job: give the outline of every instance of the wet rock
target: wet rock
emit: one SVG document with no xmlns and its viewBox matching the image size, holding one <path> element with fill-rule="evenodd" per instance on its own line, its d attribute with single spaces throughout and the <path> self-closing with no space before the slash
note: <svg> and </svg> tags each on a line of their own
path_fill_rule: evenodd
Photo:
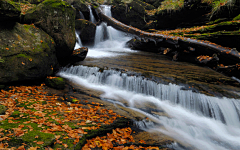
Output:
<svg viewBox="0 0 240 150">
<path fill-rule="evenodd" d="M 153 41 L 144 41 L 146 42 L 136 39 L 132 39 L 126 43 L 126 46 L 134 50 L 139 50 L 146 51 L 146 50 L 150 52 L 160 52 L 161 50 L 159 45 Z"/>
<path fill-rule="evenodd" d="M 65 88 L 65 79 L 64 79 L 60 77 L 49 77 L 45 79 L 45 84 L 50 87 L 56 89 L 60 89 L 60 90 Z"/>
<path fill-rule="evenodd" d="M 74 50 L 72 57 L 71 61 L 72 59 L 74 62 L 83 61 L 86 57 L 88 52 L 88 48 L 86 47 L 81 47 L 81 48 Z"/>
<path fill-rule="evenodd" d="M 81 19 L 79 19 L 75 21 L 75 26 L 76 30 L 77 30 L 81 33 L 80 36 L 81 40 L 84 45 L 92 45 L 94 43 L 95 35 L 96 28 L 96 24 L 93 23 L 87 20 Z"/>
<path fill-rule="evenodd" d="M 84 2 L 78 0 L 74 0 L 70 3 L 76 10 L 76 14 L 80 14 L 79 13 L 80 10 L 84 16 L 85 19 L 89 20 L 90 18 L 90 11 L 87 4 Z"/>
<path fill-rule="evenodd" d="M 15 21 L 20 21 L 20 15 L 21 11 L 20 9 L 20 5 L 10 0 L 1 0 L 0 3 L 0 20 L 2 24 L 5 21 L 12 21 L 17 22 Z"/>
<path fill-rule="evenodd" d="M 0 64 L 0 83 L 4 84 L 9 82 L 24 81 L 31 81 L 41 79 L 53 74 L 54 69 L 58 68 L 58 63 L 57 61 L 54 40 L 47 34 L 42 30 L 37 28 L 33 25 L 22 25 L 18 23 L 11 29 L 7 29 L 0 26 L 1 33 L 0 31 L 0 56 L 3 61 Z"/>
<path fill-rule="evenodd" d="M 23 18 L 23 22 L 28 23 L 33 23 L 37 26 L 42 29 L 53 38 L 56 43 L 56 53 L 58 60 L 61 65 L 65 60 L 66 58 L 70 57 L 73 51 L 76 42 L 75 31 L 75 9 L 69 4 L 68 3 L 61 0 L 45 0 L 45 1 L 38 5 L 34 8 L 26 12 L 26 14 Z"/>
</svg>

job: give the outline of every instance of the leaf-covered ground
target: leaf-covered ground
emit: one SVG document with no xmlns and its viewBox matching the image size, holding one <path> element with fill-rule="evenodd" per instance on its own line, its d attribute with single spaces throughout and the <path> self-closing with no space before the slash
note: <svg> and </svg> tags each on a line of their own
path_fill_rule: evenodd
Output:
<svg viewBox="0 0 240 150">
<path fill-rule="evenodd" d="M 88 150 L 96 148 L 105 149 L 159 149 L 159 147 L 151 147 L 135 146 L 131 144 L 135 142 L 132 136 L 132 130 L 127 123 L 122 123 L 126 126 L 123 128 L 117 128 L 116 124 L 114 129 L 109 128 L 118 120 L 124 119 L 125 118 L 115 113 L 111 110 L 105 109 L 102 104 L 93 102 L 91 103 L 84 100 L 75 99 L 74 97 L 70 97 L 70 102 L 64 100 L 58 96 L 50 94 L 46 92 L 46 86 L 42 84 L 41 86 L 13 86 L 7 91 L 1 89 L 0 96 L 1 104 L 6 106 L 7 108 L 6 114 L 0 117 L 3 119 L 0 123 L 0 148 L 18 149 L 19 150 L 27 149 L 31 150 L 42 149 L 81 149 Z M 145 143 L 142 139 L 137 143 Z M 104 135 L 103 133 L 109 131 Z"/>
</svg>

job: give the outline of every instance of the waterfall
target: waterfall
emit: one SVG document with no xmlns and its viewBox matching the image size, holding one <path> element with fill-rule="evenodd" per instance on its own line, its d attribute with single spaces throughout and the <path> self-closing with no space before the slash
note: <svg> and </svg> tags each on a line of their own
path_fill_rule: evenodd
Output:
<svg viewBox="0 0 240 150">
<path fill-rule="evenodd" d="M 167 85 L 148 80 L 141 76 L 128 76 L 128 74 L 113 70 L 105 70 L 99 73 L 99 68 L 95 67 L 75 66 L 74 67 L 66 68 L 59 72 L 59 75 L 74 82 L 95 90 L 101 91 L 103 92 L 102 97 L 119 101 L 124 100 L 128 103 L 127 107 L 144 114 L 156 123 L 164 126 L 164 127 L 156 125 L 155 127 L 151 127 L 152 132 L 160 132 L 173 137 L 178 140 L 194 146 L 198 149 L 240 149 L 240 142 L 239 144 L 240 136 L 240 102 L 236 99 L 213 97 L 198 93 L 195 93 L 190 90 L 181 90 L 182 87 L 171 83 Z M 143 108 L 147 102 L 159 109 L 164 111 L 168 116 L 157 116 L 145 111 Z"/>
<path fill-rule="evenodd" d="M 112 17 L 111 10 L 111 6 L 109 5 L 101 5 L 102 10 L 105 15 L 111 17 Z"/>
<path fill-rule="evenodd" d="M 122 33 L 109 26 L 107 26 L 107 23 L 102 22 L 96 29 L 95 40 L 94 44 L 95 46 L 101 42 L 108 40 L 112 41 L 122 37 L 124 37 L 121 35 Z M 104 14 L 111 17 L 111 6 L 103 5 L 101 5 L 102 10 Z"/>
<path fill-rule="evenodd" d="M 79 11 L 80 17 L 80 19 L 85 19 L 85 18 L 81 11 Z"/>
<path fill-rule="evenodd" d="M 90 13 L 90 20 L 92 23 L 96 23 L 95 17 L 94 16 L 92 12 L 91 6 L 90 5 L 88 6 Z"/>
<path fill-rule="evenodd" d="M 74 50 L 82 47 L 82 43 L 79 35 L 75 29 L 76 41 L 76 43 L 74 49 Z"/>
<path fill-rule="evenodd" d="M 94 46 L 89 49 L 88 55 L 87 57 L 110 57 L 121 55 L 125 52 L 135 52 L 130 49 L 125 47 L 126 42 L 130 40 L 132 38 L 131 37 L 124 35 L 126 34 L 122 32 L 117 30 L 110 26 L 107 26 L 107 24 L 103 22 L 101 24 L 96 27 L 96 31 L 95 35 Z M 111 6 L 101 5 L 102 11 L 107 15 L 111 16 Z"/>
</svg>

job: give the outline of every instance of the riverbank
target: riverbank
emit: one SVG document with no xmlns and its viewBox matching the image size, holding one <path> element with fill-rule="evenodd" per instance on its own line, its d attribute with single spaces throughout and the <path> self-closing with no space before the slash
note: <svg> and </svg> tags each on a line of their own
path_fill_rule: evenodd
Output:
<svg viewBox="0 0 240 150">
<path fill-rule="evenodd" d="M 1 134 L 1 148 L 18 149 L 63 149 L 88 149 L 98 147 L 104 149 L 170 149 L 162 145 L 171 144 L 173 140 L 163 135 L 154 135 L 160 138 L 154 140 L 150 133 L 146 134 L 142 131 L 136 129 L 133 124 L 132 117 L 126 118 L 131 115 L 128 111 L 119 109 L 113 109 L 113 104 L 101 100 L 97 97 L 86 92 L 86 90 L 79 89 L 73 84 L 68 83 L 64 90 L 56 90 L 48 87 L 43 84 L 36 86 L 13 86 L 9 87 L 9 90 L 1 90 L 1 103 L 7 107 L 6 115 L 1 116 L 3 119 L 0 124 Z M 148 136 L 142 137 L 143 134 Z"/>
</svg>

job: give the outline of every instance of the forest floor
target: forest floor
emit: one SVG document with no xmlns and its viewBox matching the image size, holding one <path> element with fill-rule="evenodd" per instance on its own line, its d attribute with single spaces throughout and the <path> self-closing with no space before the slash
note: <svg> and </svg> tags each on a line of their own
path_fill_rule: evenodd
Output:
<svg viewBox="0 0 240 150">
<path fill-rule="evenodd" d="M 91 100 L 80 99 L 66 94 L 66 91 L 69 92 L 69 86 L 67 90 L 54 90 L 42 84 L 38 86 L 12 86 L 7 90 L 1 90 L 0 95 L 0 100 L 1 104 L 6 106 L 7 110 L 5 114 L 1 116 L 2 120 L 0 123 L 0 149 L 12 149 L 23 150 L 27 149 L 31 150 L 42 149 L 48 150 L 55 149 L 81 149 L 85 150 L 96 149 L 143 149 L 171 149 L 159 144 L 165 143 L 165 144 L 174 142 L 170 139 L 166 138 L 159 143 L 151 139 L 152 135 L 146 132 L 132 129 L 132 120 L 118 114 L 104 104 L 94 101 L 94 98 Z M 157 133 L 154 137 L 158 136 Z"/>
</svg>

